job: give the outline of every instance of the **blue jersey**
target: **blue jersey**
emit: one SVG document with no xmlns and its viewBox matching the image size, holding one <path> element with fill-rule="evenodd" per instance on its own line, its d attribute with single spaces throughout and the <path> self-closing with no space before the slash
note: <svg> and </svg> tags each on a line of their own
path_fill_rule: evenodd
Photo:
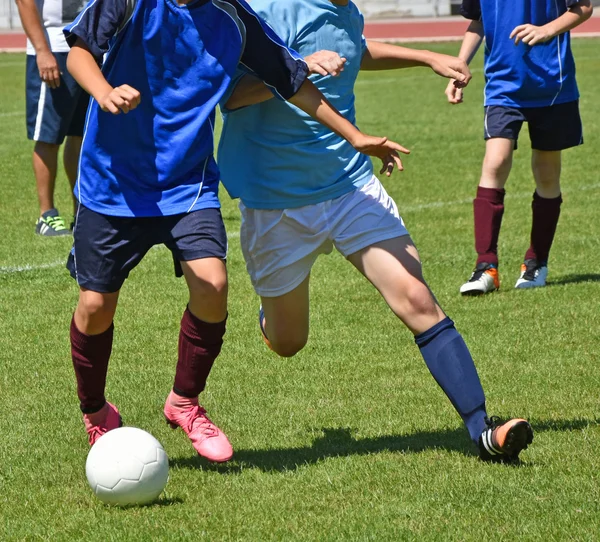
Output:
<svg viewBox="0 0 600 542">
<path fill-rule="evenodd" d="M 224 125 L 219 147 L 218 159 L 224 185 L 232 197 L 240 197 L 246 207 L 262 209 L 290 208 L 313 204 L 338 197 L 364 184 L 372 177 L 373 172 L 370 158 L 356 151 L 351 145 L 293 105 L 276 100 L 271 100 L 231 112 L 224 111 Z M 350 123 L 355 123 L 355 107 L 354 86 L 366 46 L 363 35 L 364 19 L 352 1 L 347 5 L 337 5 L 328 0 L 252 0 L 252 6 L 268 23 L 288 46 L 304 57 L 321 50 L 331 50 L 348 59 L 344 70 L 338 77 L 311 75 L 311 80 Z"/>
<path fill-rule="evenodd" d="M 564 14 L 568 8 L 577 4 L 578 0 L 503 0 L 464 0 L 461 9 L 464 16 L 473 20 L 482 20 L 485 37 L 485 105 L 501 105 L 519 108 L 548 106 L 577 100 L 579 96 L 575 75 L 575 65 L 570 46 L 570 36 L 568 32 L 558 36 L 545 43 L 531 46 L 521 42 L 517 47 L 509 37 L 514 28 L 523 24 L 544 25 Z"/>
<path fill-rule="evenodd" d="M 112 87 L 127 84 L 141 92 L 141 105 L 127 114 L 114 115 L 103 111 L 93 99 L 88 110 L 76 192 L 80 202 L 92 210 L 106 215 L 139 217 L 170 215 L 219 206 L 217 191 L 219 174 L 213 155 L 213 134 L 215 106 L 226 90 L 240 62 L 252 70 L 275 90 L 279 97 L 288 98 L 295 94 L 308 75 L 306 64 L 294 53 L 288 50 L 277 36 L 260 20 L 243 0 L 193 0 L 185 6 L 172 0 L 92 0 L 75 21 L 64 30 L 71 46 L 79 37 L 96 57 L 104 56 L 103 74 Z"/>
</svg>

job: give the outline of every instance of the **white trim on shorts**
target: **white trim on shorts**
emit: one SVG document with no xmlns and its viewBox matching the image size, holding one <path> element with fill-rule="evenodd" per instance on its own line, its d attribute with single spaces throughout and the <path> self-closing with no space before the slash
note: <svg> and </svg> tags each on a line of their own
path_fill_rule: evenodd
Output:
<svg viewBox="0 0 600 542">
<path fill-rule="evenodd" d="M 44 81 L 40 79 L 41 88 L 40 89 L 40 95 L 38 101 L 38 106 L 34 131 L 33 137 L 33 141 L 39 141 L 43 124 L 43 120 L 45 105 L 47 89 L 48 85 Z"/>
</svg>

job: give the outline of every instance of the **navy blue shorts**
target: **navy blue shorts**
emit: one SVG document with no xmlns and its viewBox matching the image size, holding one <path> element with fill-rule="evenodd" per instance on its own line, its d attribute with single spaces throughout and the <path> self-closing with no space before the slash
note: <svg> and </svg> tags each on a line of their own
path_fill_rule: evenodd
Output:
<svg viewBox="0 0 600 542">
<path fill-rule="evenodd" d="M 524 122 L 528 123 L 531 145 L 533 149 L 544 151 L 558 151 L 583 144 L 583 129 L 577 100 L 565 103 L 551 106 L 535 108 L 516 108 L 501 106 L 485 106 L 484 136 L 486 140 L 493 138 L 504 138 L 514 140 L 516 150 L 519 133 Z"/>
<path fill-rule="evenodd" d="M 60 86 L 52 90 L 40 77 L 35 55 L 27 55 L 26 74 L 26 100 L 27 134 L 29 139 L 52 144 L 62 144 L 66 136 L 83 136 L 87 108 L 90 97 L 78 84 L 68 71 L 66 65 L 67 53 L 53 53 L 57 61 L 61 75 Z"/>
<path fill-rule="evenodd" d="M 74 231 L 74 244 L 67 262 L 67 268 L 81 287 L 101 293 L 111 293 L 119 290 L 130 273 L 153 245 L 164 244 L 172 253 L 177 277 L 183 275 L 180 262 L 212 257 L 225 260 L 227 253 L 227 237 L 220 210 L 216 208 L 203 209 L 189 213 L 168 216 L 135 218 L 110 216 L 97 213 L 80 204 Z"/>
</svg>

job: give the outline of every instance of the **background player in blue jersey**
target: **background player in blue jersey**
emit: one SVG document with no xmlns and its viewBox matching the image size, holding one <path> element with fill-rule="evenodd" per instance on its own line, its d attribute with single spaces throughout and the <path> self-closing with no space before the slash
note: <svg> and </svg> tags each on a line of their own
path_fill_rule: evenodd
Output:
<svg viewBox="0 0 600 542">
<path fill-rule="evenodd" d="M 178 358 L 174 386 L 163 411 L 170 426 L 183 428 L 199 454 L 213 461 L 227 461 L 233 452 L 227 437 L 213 424 L 197 401 L 215 359 L 220 352 L 227 313 L 226 237 L 217 195 L 219 173 L 213 157 L 214 110 L 240 62 L 259 76 L 280 99 L 289 99 L 354 143 L 356 148 L 382 158 L 387 169 L 398 163 L 399 144 L 363 134 L 328 104 L 307 78 L 307 67 L 303 60 L 283 45 L 242 0 L 153 1 L 93 0 L 65 32 L 71 48 L 67 66 L 74 77 L 94 98 L 89 106 L 76 192 L 80 204 L 68 266 L 80 287 L 80 299 L 71 324 L 71 345 L 81 407 L 90 443 L 121 423 L 119 411 L 104 399 L 105 383 L 113 336 L 113 319 L 123 281 L 154 244 L 165 244 L 172 252 L 177 273 L 184 275 L 191 295 L 181 323 Z M 104 54 L 103 69 L 97 62 Z"/>
<path fill-rule="evenodd" d="M 443 312 L 423 279 L 419 256 L 394 203 L 376 177 L 369 159 L 357 152 L 341 138 L 325 130 L 292 105 L 271 99 L 267 88 L 253 76 L 240 74 L 235 89 L 223 101 L 226 114 L 218 155 L 224 184 L 232 196 L 241 198 L 241 243 L 251 280 L 263 303 L 259 320 L 266 342 L 281 356 L 292 356 L 306 345 L 309 329 L 309 278 L 312 267 L 319 254 L 331 252 L 334 245 L 380 292 L 390 307 L 414 335 L 427 366 L 464 421 L 474 442 L 478 445 L 482 460 L 514 460 L 533 439 L 532 429 L 526 420 L 514 419 L 504 423 L 487 419 L 484 393 L 469 350 L 451 320 Z M 414 66 L 429 66 L 442 75 L 455 78 L 458 71 L 463 85 L 471 78 L 466 63 L 449 56 L 368 41 L 363 38 L 364 19 L 355 5 L 347 0 L 253 0 L 253 8 L 274 28 L 288 46 L 302 54 L 316 73 L 311 80 L 350 121 L 355 122 L 354 86 L 359 70 L 393 69 Z M 341 55 L 336 63 L 331 50 Z"/>
<path fill-rule="evenodd" d="M 584 143 L 578 104 L 579 94 L 575 78 L 575 63 L 571 52 L 569 31 L 589 18 L 593 10 L 590 0 L 517 0 L 510 2 L 499 2 L 492 0 L 463 0 L 462 14 L 472 21 L 465 34 L 459 57 L 470 63 L 485 36 L 485 108 L 484 133 L 486 148 L 481 177 L 474 204 L 475 244 L 477 255 L 476 267 L 470 279 L 459 290 L 464 295 L 478 295 L 496 290 L 500 286 L 498 270 L 498 240 L 504 208 L 505 186 L 511 169 L 513 154 L 523 122 L 527 122 L 532 146 L 532 170 L 536 186 L 533 197 L 531 240 L 515 288 L 545 287 L 548 270 L 548 258 L 558 222 L 562 200 L 560 187 L 561 151 Z M 455 104 L 463 102 L 463 90 L 450 83 L 445 91 L 449 102 Z"/>
</svg>

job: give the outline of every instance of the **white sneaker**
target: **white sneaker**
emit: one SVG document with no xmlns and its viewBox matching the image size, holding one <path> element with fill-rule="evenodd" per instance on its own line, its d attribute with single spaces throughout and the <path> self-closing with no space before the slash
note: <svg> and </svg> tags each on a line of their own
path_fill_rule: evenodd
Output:
<svg viewBox="0 0 600 542">
<path fill-rule="evenodd" d="M 529 259 L 524 262 L 521 267 L 521 274 L 515 285 L 515 288 L 520 289 L 539 287 L 545 286 L 548 273 L 548 269 L 546 265 L 539 265 L 536 259 Z"/>
<path fill-rule="evenodd" d="M 469 280 L 461 286 L 460 291 L 461 295 L 479 295 L 494 291 L 499 288 L 499 276 L 497 267 L 484 262 L 477 265 Z"/>
</svg>

